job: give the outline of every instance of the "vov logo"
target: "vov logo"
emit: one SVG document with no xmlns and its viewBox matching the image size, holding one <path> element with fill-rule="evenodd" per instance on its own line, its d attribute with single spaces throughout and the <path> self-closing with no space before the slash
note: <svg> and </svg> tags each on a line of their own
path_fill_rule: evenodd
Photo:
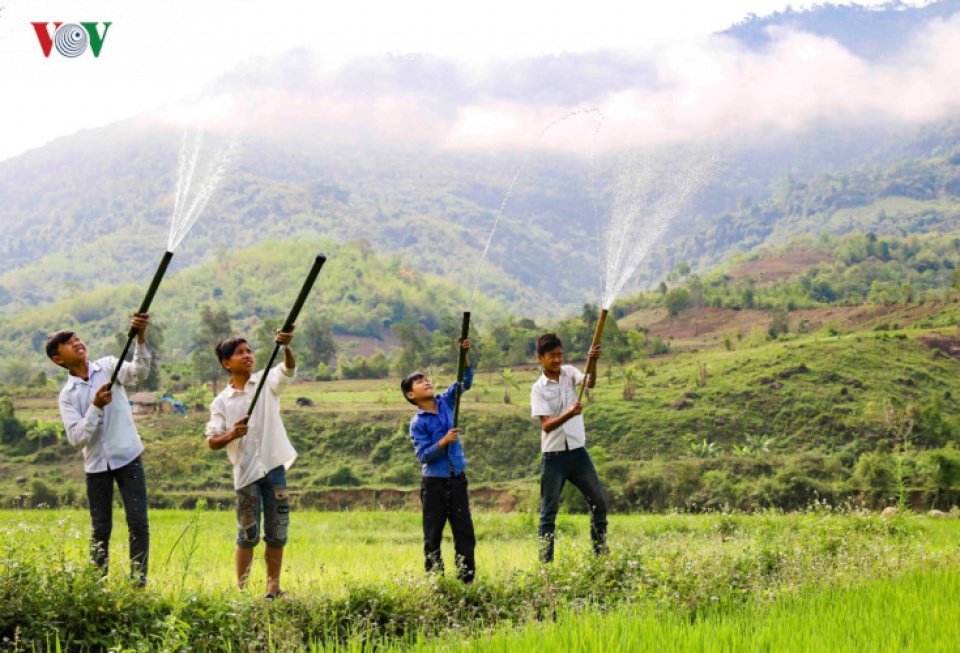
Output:
<svg viewBox="0 0 960 653">
<path fill-rule="evenodd" d="M 61 56 L 75 58 L 83 54 L 89 47 L 95 58 L 99 56 L 111 22 L 83 22 L 77 23 L 47 22 L 31 22 L 45 57 L 49 57 L 54 46 Z M 103 27 L 102 35 L 97 29 L 102 23 Z M 53 24 L 53 32 L 49 29 Z"/>
</svg>

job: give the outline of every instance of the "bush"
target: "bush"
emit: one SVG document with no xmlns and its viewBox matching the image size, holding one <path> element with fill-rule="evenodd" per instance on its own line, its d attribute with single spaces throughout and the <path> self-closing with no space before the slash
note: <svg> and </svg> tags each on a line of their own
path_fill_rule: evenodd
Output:
<svg viewBox="0 0 960 653">
<path fill-rule="evenodd" d="M 38 507 L 56 507 L 58 504 L 58 498 L 56 492 L 39 479 L 34 479 L 31 484 L 30 499 L 30 505 L 35 508 Z"/>
<path fill-rule="evenodd" d="M 328 486 L 339 486 L 343 487 L 358 486 L 362 484 L 361 480 L 356 476 L 352 468 L 348 465 L 342 465 L 335 470 L 327 479 Z"/>
<path fill-rule="evenodd" d="M 891 454 L 878 452 L 861 454 L 855 468 L 854 478 L 857 482 L 858 486 L 872 504 L 880 505 L 887 501 L 894 493 L 896 482 L 894 461 Z"/>
</svg>

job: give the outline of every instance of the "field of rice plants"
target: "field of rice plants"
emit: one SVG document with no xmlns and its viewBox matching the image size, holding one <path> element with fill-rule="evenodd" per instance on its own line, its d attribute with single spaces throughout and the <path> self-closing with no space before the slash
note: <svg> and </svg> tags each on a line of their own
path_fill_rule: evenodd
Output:
<svg viewBox="0 0 960 653">
<path fill-rule="evenodd" d="M 242 651 L 351 650 L 700 650 L 954 650 L 958 582 L 960 521 L 908 515 L 885 519 L 870 513 L 816 506 L 804 513 L 616 516 L 611 520 L 611 555 L 597 559 L 590 553 L 587 518 L 572 514 L 560 518 L 557 562 L 547 568 L 536 563 L 535 514 L 476 513 L 478 578 L 472 587 L 458 584 L 448 566 L 447 578 L 423 575 L 420 521 L 417 513 L 387 512 L 295 513 L 284 563 L 284 586 L 292 600 L 264 602 L 264 564 L 256 561 L 248 592 L 233 588 L 234 514 L 207 510 L 151 512 L 151 580 L 144 591 L 127 583 L 126 533 L 121 512 L 116 513 L 110 577 L 101 580 L 87 562 L 88 516 L 80 510 L 0 511 L 0 649 L 23 651 L 73 650 Z M 452 543 L 445 542 L 444 557 L 452 561 Z"/>
</svg>

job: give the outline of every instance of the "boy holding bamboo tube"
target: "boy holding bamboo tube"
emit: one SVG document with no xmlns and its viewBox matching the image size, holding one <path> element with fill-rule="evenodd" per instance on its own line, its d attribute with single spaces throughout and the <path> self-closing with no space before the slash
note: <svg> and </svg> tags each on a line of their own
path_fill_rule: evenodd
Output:
<svg viewBox="0 0 960 653">
<path fill-rule="evenodd" d="M 46 353 L 53 362 L 68 371 L 67 380 L 59 396 L 59 405 L 67 438 L 71 445 L 83 448 L 86 488 L 92 527 L 91 548 L 93 561 L 106 575 L 109 561 L 109 547 L 113 523 L 112 515 L 114 483 L 119 487 L 128 527 L 132 578 L 139 588 L 146 584 L 149 554 L 149 532 L 146 478 L 141 457 L 144 447 L 135 425 L 125 387 L 142 382 L 149 374 L 151 355 L 146 345 L 145 335 L 150 315 L 143 313 L 134 316 L 131 325 L 137 335 L 132 362 L 123 364 L 113 355 L 89 362 L 87 347 L 77 333 L 63 329 L 50 336 L 46 343 Z M 110 381 L 118 365 L 121 365 L 115 384 Z"/>
<path fill-rule="evenodd" d="M 581 404 L 575 387 L 586 382 L 587 387 L 594 387 L 595 379 L 594 375 L 586 375 L 572 365 L 564 365 L 563 343 L 556 334 L 548 333 L 539 337 L 536 344 L 537 358 L 542 367 L 543 373 L 531 388 L 531 415 L 540 419 L 542 460 L 540 520 L 539 524 L 540 556 L 541 562 L 552 562 L 554 554 L 555 521 L 559 510 L 561 491 L 566 481 L 570 481 L 581 493 L 589 505 L 591 517 L 591 536 L 595 553 L 599 555 L 606 552 L 607 508 L 602 488 L 596 470 L 586 449 L 584 424 Z M 601 348 L 598 344 L 592 346 L 588 355 L 588 366 L 600 356 Z"/>
<path fill-rule="evenodd" d="M 401 381 L 401 390 L 406 400 L 418 409 L 410 424 L 410 435 L 417 458 L 422 464 L 421 500 L 424 541 L 425 568 L 428 573 L 435 571 L 442 573 L 441 541 L 445 523 L 449 521 L 454 541 L 458 578 L 465 583 L 473 582 L 475 575 L 475 551 L 476 542 L 469 502 L 467 479 L 465 473 L 467 462 L 459 439 L 462 429 L 453 427 L 453 416 L 457 393 L 457 381 L 440 395 L 435 395 L 433 385 L 424 372 L 413 372 Z M 467 390 L 472 386 L 473 370 L 467 358 L 463 379 L 463 391 Z M 463 350 L 469 350 L 471 341 L 467 337 L 460 345 Z"/>
<path fill-rule="evenodd" d="M 286 481 L 286 472 L 298 456 L 288 437 L 280 415 L 280 393 L 293 382 L 297 363 L 289 345 L 293 337 L 292 332 L 278 332 L 276 340 L 283 348 L 283 361 L 272 369 L 254 373 L 256 362 L 253 351 L 245 339 L 238 337 L 226 339 L 215 347 L 220 364 L 232 375 L 227 386 L 213 401 L 210 408 L 211 416 L 206 428 L 206 438 L 212 450 L 226 449 L 233 467 L 237 504 L 238 533 L 235 557 L 238 585 L 241 590 L 246 586 L 255 548 L 260 540 L 261 517 L 263 521 L 267 583 L 266 599 L 270 600 L 286 596 L 280 586 L 283 552 L 288 536 L 290 504 Z M 251 417 L 252 424 L 248 425 L 247 411 L 262 374 L 267 374 L 266 391 L 262 393 Z"/>
</svg>

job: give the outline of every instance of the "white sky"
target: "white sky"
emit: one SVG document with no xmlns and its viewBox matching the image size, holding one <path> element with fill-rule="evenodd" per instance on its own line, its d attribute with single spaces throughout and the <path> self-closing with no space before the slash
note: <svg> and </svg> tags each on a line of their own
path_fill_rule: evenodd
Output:
<svg viewBox="0 0 960 653">
<path fill-rule="evenodd" d="M 612 48 L 649 50 L 654 43 L 679 41 L 724 29 L 749 14 L 767 15 L 791 4 L 781 0 L 486 0 L 480 1 L 418 0 L 371 2 L 364 0 L 326 0 L 266 3 L 246 0 L 170 0 L 164 3 L 133 0 L 0 0 L 0 157 L 0 161 L 61 136 L 127 118 L 197 93 L 208 81 L 254 57 L 275 54 L 303 45 L 317 52 L 331 69 L 357 55 L 420 54 L 446 56 L 474 65 L 496 59 Z M 74 60 L 53 53 L 45 60 L 30 22 L 113 22 L 98 60 L 89 51 Z M 858 5 L 877 5 L 882 0 L 859 0 Z M 810 3 L 792 3 L 796 10 Z"/>
</svg>

